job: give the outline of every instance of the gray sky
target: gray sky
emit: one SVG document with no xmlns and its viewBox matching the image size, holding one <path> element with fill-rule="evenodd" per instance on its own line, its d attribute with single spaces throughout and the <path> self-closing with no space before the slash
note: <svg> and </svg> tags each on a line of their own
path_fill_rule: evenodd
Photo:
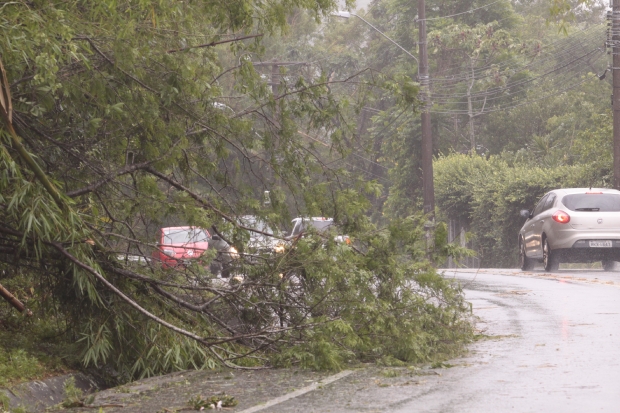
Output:
<svg viewBox="0 0 620 413">
<path fill-rule="evenodd" d="M 356 0 L 356 9 L 358 9 L 362 8 L 366 9 L 372 0 Z M 341 4 L 344 4 L 344 1 L 341 1 Z"/>
</svg>

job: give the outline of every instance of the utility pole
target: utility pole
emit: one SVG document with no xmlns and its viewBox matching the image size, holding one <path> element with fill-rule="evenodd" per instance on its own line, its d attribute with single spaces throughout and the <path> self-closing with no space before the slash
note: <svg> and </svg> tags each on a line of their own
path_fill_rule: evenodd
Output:
<svg viewBox="0 0 620 413">
<path fill-rule="evenodd" d="M 612 99 L 613 113 L 613 170 L 614 180 L 613 185 L 615 189 L 620 189 L 620 0 L 612 0 L 611 32 L 612 48 L 612 69 L 613 91 Z"/>
<path fill-rule="evenodd" d="M 421 96 L 424 105 L 422 109 L 421 118 L 421 123 L 422 141 L 421 146 L 423 194 L 424 212 L 430 215 L 431 221 L 434 221 L 434 211 L 435 207 L 433 175 L 433 167 L 432 163 L 433 151 L 430 110 L 431 106 L 430 97 L 430 84 L 428 70 L 427 41 L 426 30 L 425 7 L 425 0 L 418 0 L 419 46 L 419 80 L 421 88 Z M 613 0 L 619 2 L 620 0 Z"/>
<path fill-rule="evenodd" d="M 253 63 L 254 67 L 271 66 L 271 78 L 269 83 L 271 86 L 272 92 L 274 99 L 278 97 L 280 87 L 282 82 L 281 81 L 280 67 L 297 66 L 304 66 L 308 65 L 308 62 L 285 62 L 274 60 L 270 62 L 261 62 Z M 277 103 L 276 104 L 276 109 L 273 115 L 273 121 L 277 128 L 280 128 L 279 120 L 277 118 L 281 112 Z M 263 197 L 264 195 L 264 205 L 271 205 L 270 190 L 264 190 Z M 275 174 L 275 180 L 274 184 L 278 189 L 282 184 L 281 177 L 279 174 Z M 275 133 L 279 133 L 279 130 Z"/>
<path fill-rule="evenodd" d="M 272 65 L 271 80 L 272 92 L 275 98 L 275 96 L 277 96 L 278 87 L 280 82 L 279 81 L 279 75 L 280 75 L 278 62 L 274 61 Z"/>
<path fill-rule="evenodd" d="M 346 11 L 340 11 L 332 13 L 333 16 L 347 18 L 354 16 L 361 20 L 393 44 L 418 63 L 418 78 L 420 85 L 420 98 L 423 102 L 421 117 L 422 140 L 421 145 L 421 156 L 424 212 L 429 215 L 429 227 L 434 226 L 434 209 L 435 205 L 434 194 L 433 171 L 432 160 L 433 152 L 430 111 L 431 107 L 430 94 L 430 84 L 428 70 L 428 65 L 425 10 L 425 0 L 418 0 L 419 46 L 419 58 L 417 58 L 388 36 L 362 17 L 353 13 Z"/>
</svg>

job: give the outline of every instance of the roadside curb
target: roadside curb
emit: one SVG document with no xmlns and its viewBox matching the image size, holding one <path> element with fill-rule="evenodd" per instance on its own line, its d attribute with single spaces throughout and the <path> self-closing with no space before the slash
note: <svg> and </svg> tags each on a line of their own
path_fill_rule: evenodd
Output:
<svg viewBox="0 0 620 413">
<path fill-rule="evenodd" d="M 325 386 L 338 380 L 352 375 L 357 369 L 346 370 L 336 374 L 332 373 L 295 368 L 245 370 L 229 369 L 181 371 L 162 376 L 152 377 L 94 393 L 92 403 L 87 406 L 64 409 L 65 412 L 93 412 L 93 409 L 103 408 L 106 413 L 176 412 L 191 409 L 191 400 L 204 399 L 215 396 L 226 396 L 234 398 L 238 405 L 228 408 L 228 412 L 247 413 L 273 410 L 275 405 L 300 396 L 310 393 L 314 390 L 319 391 Z"/>
<path fill-rule="evenodd" d="M 321 386 L 326 385 L 345 377 L 353 373 L 353 370 L 345 370 L 345 371 L 323 379 L 308 386 L 271 400 L 261 405 L 259 405 L 243 410 L 237 413 L 252 413 L 257 412 L 297 397 L 317 389 Z"/>
<path fill-rule="evenodd" d="M 9 400 L 9 404 L 10 408 L 14 409 L 21 406 L 27 410 L 33 412 L 45 410 L 48 407 L 61 403 L 64 398 L 64 384 L 69 378 L 74 378 L 75 382 L 75 387 L 82 390 L 85 394 L 90 393 L 97 389 L 98 387 L 94 380 L 82 373 L 78 373 L 54 377 L 39 381 L 34 381 L 20 384 L 7 388 L 0 388 L 0 395 L 5 395 Z"/>
</svg>

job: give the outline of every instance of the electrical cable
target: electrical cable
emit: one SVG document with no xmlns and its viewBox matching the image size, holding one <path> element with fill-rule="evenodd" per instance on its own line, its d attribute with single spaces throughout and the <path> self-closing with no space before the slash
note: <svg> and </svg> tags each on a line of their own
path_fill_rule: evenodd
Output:
<svg viewBox="0 0 620 413">
<path fill-rule="evenodd" d="M 505 0 L 497 0 L 493 2 L 483 6 L 467 11 L 446 16 L 437 17 L 422 19 L 416 19 L 416 21 L 428 21 L 433 20 L 444 19 L 453 17 L 465 14 L 473 13 L 473 12 L 490 6 L 497 3 L 504 1 Z"/>
<path fill-rule="evenodd" d="M 472 106 L 476 106 L 476 108 L 480 108 L 480 103 L 483 103 L 482 113 L 485 113 L 489 111 L 492 111 L 494 107 L 504 108 L 508 108 L 514 106 L 516 102 L 528 101 L 532 98 L 526 97 L 522 98 L 513 100 L 509 104 L 505 105 L 488 105 L 488 109 L 484 110 L 487 106 L 481 101 L 472 102 Z M 548 89 L 549 93 L 554 93 L 552 85 L 544 84 L 545 88 L 541 90 L 544 94 Z M 579 73 L 575 73 L 570 79 L 564 80 L 563 84 L 567 84 L 569 80 L 576 78 L 580 78 L 584 76 Z M 455 109 L 451 112 L 457 112 L 465 114 L 469 114 L 469 109 L 465 110 L 466 109 L 461 110 Z M 468 104 L 468 102 L 451 102 L 452 106 L 460 104 L 464 106 Z M 475 112 L 480 109 L 474 109 L 471 111 Z M 579 82 L 580 85 L 583 82 Z"/>
<path fill-rule="evenodd" d="M 449 83 L 438 88 L 436 83 L 432 85 L 431 99 L 435 105 L 442 104 L 448 106 L 471 105 L 477 108 L 473 110 L 445 109 L 431 109 L 432 113 L 457 114 L 480 114 L 519 106 L 525 102 L 531 101 L 530 97 L 514 100 L 509 104 L 494 106 L 494 101 L 500 99 L 505 100 L 511 96 L 523 93 L 523 86 L 534 83 L 541 79 L 547 78 L 553 74 L 560 75 L 543 84 L 544 88 L 549 90 L 553 88 L 553 81 L 562 81 L 562 85 L 568 82 L 562 76 L 573 73 L 569 78 L 581 77 L 586 66 L 592 67 L 604 54 L 605 50 L 601 47 L 583 53 L 588 48 L 588 41 L 600 39 L 600 26 L 584 37 L 578 38 L 578 44 L 574 44 L 574 38 L 563 42 L 555 42 L 562 53 L 551 53 L 549 50 L 545 51 L 546 58 L 521 66 L 521 73 L 524 68 L 539 71 L 544 69 L 541 74 L 497 87 L 473 93 L 453 93 L 453 89 L 460 83 L 451 78 Z M 472 79 L 471 70 L 467 75 L 459 77 L 460 82 L 466 81 L 471 83 Z M 489 76 L 494 76 L 498 72 L 494 72 L 473 80 L 481 80 Z M 436 89 L 450 91 L 449 94 L 438 93 Z M 580 56 L 574 57 L 577 51 L 582 52 Z M 517 74 L 520 70 L 514 69 L 512 73 Z M 569 85 L 567 89 L 577 87 Z M 459 100 L 459 98 L 469 98 L 466 100 Z M 576 84 L 582 84 L 585 80 Z M 597 40 L 596 44 L 601 44 Z M 521 90 L 513 90 L 517 88 Z"/>
<path fill-rule="evenodd" d="M 390 178 L 383 177 L 354 164 L 351 164 L 343 160 L 339 160 L 339 162 L 341 162 L 349 166 L 362 171 L 368 174 L 373 176 L 377 179 L 391 185 L 392 184 L 391 180 L 388 179 Z"/>
<path fill-rule="evenodd" d="M 561 49 L 550 51 L 542 49 L 537 55 L 545 57 L 537 59 L 532 55 L 532 61 L 528 63 L 516 66 L 512 65 L 508 62 L 504 62 L 497 64 L 488 64 L 474 70 L 474 77 L 479 74 L 494 68 L 500 71 L 504 70 L 509 67 L 517 71 L 522 71 L 528 69 L 535 70 L 537 66 L 542 66 L 547 62 L 561 60 L 565 55 L 569 55 L 577 50 L 582 50 L 586 47 L 582 44 L 578 45 L 573 44 L 569 47 L 565 47 Z M 460 80 L 467 79 L 472 79 L 471 70 L 467 70 L 455 75 L 440 77 L 433 76 L 430 80 L 431 84 L 450 83 Z M 601 33 L 597 32 L 593 32 L 586 37 L 587 40 L 600 46 L 602 44 L 596 39 L 600 39 Z"/>
<path fill-rule="evenodd" d="M 590 41 L 594 41 L 598 44 L 603 31 L 601 27 L 594 26 L 590 32 L 585 30 L 578 32 L 571 36 L 563 39 L 560 39 L 547 45 L 542 45 L 535 51 L 524 56 L 518 56 L 522 60 L 531 59 L 531 62 L 524 64 L 519 64 L 516 66 L 524 67 L 536 66 L 550 59 L 554 59 L 559 54 L 567 53 L 574 49 L 578 49 L 581 47 L 575 44 L 574 39 L 582 38 Z M 460 69 L 458 73 L 445 76 L 432 76 L 431 81 L 436 83 L 443 81 L 452 82 L 461 75 L 463 64 L 455 64 L 450 67 L 441 69 L 445 72 L 455 68 Z M 492 63 L 476 68 L 474 72 L 476 74 L 490 69 L 494 67 L 501 69 L 515 66 L 513 62 L 516 57 L 512 56 L 506 61 L 496 63 Z M 467 70 L 467 76 L 470 76 L 471 71 Z M 542 59 L 536 57 L 540 56 L 546 56 Z"/>
<path fill-rule="evenodd" d="M 535 76 L 530 77 L 512 82 L 507 82 L 504 86 L 498 87 L 490 88 L 482 92 L 471 93 L 469 97 L 487 96 L 494 93 L 501 93 L 508 89 L 522 86 L 556 73 L 562 74 L 577 71 L 582 71 L 587 68 L 584 66 L 590 66 L 604 55 L 604 50 L 599 48 L 591 51 L 568 62 L 563 62 L 562 66 L 557 66 L 549 69 Z M 437 97 L 437 100 L 445 100 L 446 98 L 463 97 L 468 97 L 467 93 L 438 94 L 433 92 L 433 96 Z M 471 82 L 470 78 L 467 83 Z"/>
<path fill-rule="evenodd" d="M 508 96 L 514 93 L 503 93 L 507 90 L 513 89 L 536 81 L 561 70 L 568 69 L 590 56 L 598 52 L 600 55 L 595 61 L 603 55 L 604 51 L 600 49 L 596 49 L 577 58 L 570 62 L 568 62 L 561 66 L 548 71 L 537 76 L 527 78 L 512 83 L 508 82 L 504 86 L 487 89 L 481 92 L 466 94 L 468 93 L 455 93 L 447 95 L 431 93 L 431 101 L 438 103 L 447 103 L 456 98 L 466 98 L 475 99 L 483 97 L 487 100 L 489 96 L 496 94 L 503 94 L 503 96 Z M 477 81 L 481 79 L 473 79 Z"/>
<path fill-rule="evenodd" d="M 591 79 L 586 78 L 582 81 L 574 85 L 569 86 L 563 89 L 551 91 L 550 93 L 539 98 L 533 99 L 528 98 L 518 104 L 491 108 L 479 113 L 476 113 L 476 115 L 489 113 L 512 109 L 523 105 L 533 103 L 544 100 L 552 96 L 556 96 L 560 94 L 576 88 L 580 86 L 584 83 Z M 469 111 L 465 111 L 435 110 L 431 109 L 431 113 L 446 114 L 458 114 L 467 115 Z"/>
<path fill-rule="evenodd" d="M 572 69 L 579 68 L 577 63 L 585 59 L 586 63 L 590 62 L 587 58 L 599 52 L 601 56 L 603 52 L 599 50 L 594 50 L 581 57 L 556 68 L 548 70 L 548 71 L 541 74 L 512 82 L 508 82 L 503 86 L 489 88 L 479 92 L 471 93 L 462 93 L 440 94 L 433 92 L 431 94 L 431 99 L 436 102 L 446 101 L 447 99 L 471 97 L 472 98 L 487 97 L 493 94 L 502 93 L 507 90 L 517 88 L 536 81 L 556 72 L 561 72 L 563 69 L 566 73 L 570 73 Z M 474 79 L 473 80 L 479 81 L 482 79 Z M 471 80 L 473 79 L 469 79 L 468 84 Z"/>
</svg>

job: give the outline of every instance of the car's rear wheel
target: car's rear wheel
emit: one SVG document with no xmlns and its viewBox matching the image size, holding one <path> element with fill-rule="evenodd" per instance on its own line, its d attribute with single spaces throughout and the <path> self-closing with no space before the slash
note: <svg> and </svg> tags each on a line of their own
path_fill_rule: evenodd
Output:
<svg viewBox="0 0 620 413">
<path fill-rule="evenodd" d="M 231 265 L 229 264 L 224 264 L 221 273 L 221 278 L 230 278 L 231 276 L 232 270 L 233 270 Z"/>
<path fill-rule="evenodd" d="M 525 246 L 522 240 L 521 239 L 519 243 L 520 247 L 520 267 L 522 271 L 528 271 L 532 269 L 534 265 L 534 264 L 533 260 L 527 257 L 525 250 Z"/>
<path fill-rule="evenodd" d="M 616 262 L 611 260 L 604 260 L 603 259 L 602 264 L 604 271 L 614 271 Z"/>
<path fill-rule="evenodd" d="M 209 269 L 212 275 L 217 276 L 221 274 L 222 272 L 222 267 L 223 267 L 221 262 L 217 260 L 214 260 L 210 263 L 209 268 Z"/>
<path fill-rule="evenodd" d="M 557 254 L 554 254 L 549 245 L 548 239 L 544 238 L 543 243 L 543 265 L 545 271 L 557 271 L 560 263 Z"/>
</svg>

